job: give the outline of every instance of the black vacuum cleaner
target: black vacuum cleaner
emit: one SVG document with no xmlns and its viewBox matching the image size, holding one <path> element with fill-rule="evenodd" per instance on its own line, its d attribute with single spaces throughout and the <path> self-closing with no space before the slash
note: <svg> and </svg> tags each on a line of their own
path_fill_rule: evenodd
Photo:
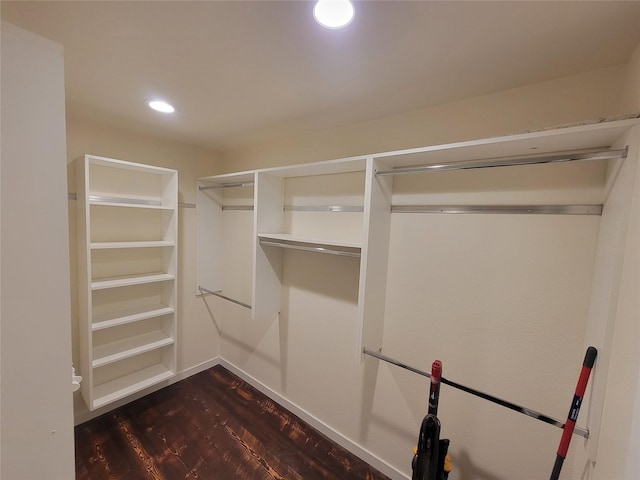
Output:
<svg viewBox="0 0 640 480">
<path fill-rule="evenodd" d="M 448 453 L 449 439 L 440 439 L 441 423 L 437 416 L 439 398 L 440 382 L 442 375 L 442 363 L 437 359 L 432 364 L 428 414 L 424 417 L 421 426 L 417 445 L 412 462 L 412 480 L 447 480 L 451 468 Z"/>
</svg>

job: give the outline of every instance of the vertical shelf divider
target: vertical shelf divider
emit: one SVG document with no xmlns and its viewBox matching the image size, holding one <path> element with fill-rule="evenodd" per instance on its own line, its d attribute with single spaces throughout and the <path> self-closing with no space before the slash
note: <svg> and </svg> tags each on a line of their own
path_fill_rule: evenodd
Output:
<svg viewBox="0 0 640 480">
<path fill-rule="evenodd" d="M 262 232 L 276 232 L 282 229 L 283 223 L 284 181 L 283 177 L 257 172 L 255 180 L 254 195 L 254 261 L 252 315 L 253 319 L 272 317 L 279 313 L 281 305 L 282 249 L 264 247 L 259 243 L 258 234 Z"/>
<path fill-rule="evenodd" d="M 89 171 L 86 156 L 76 160 L 76 209 L 78 222 L 77 227 L 77 247 L 78 303 L 79 354 L 80 358 L 77 367 L 83 379 L 80 385 L 80 392 L 90 410 L 92 399 L 93 371 L 91 367 L 92 354 L 92 330 L 91 326 L 93 314 L 92 310 L 91 273 L 91 229 L 90 208 L 88 202 Z"/>
<path fill-rule="evenodd" d="M 376 177 L 375 172 L 381 162 L 370 156 L 367 160 L 365 187 L 364 222 L 364 242 L 360 264 L 357 341 L 356 359 L 362 362 L 364 346 L 382 348 L 386 292 L 391 212 L 391 202 L 393 179 L 388 177 Z"/>
</svg>

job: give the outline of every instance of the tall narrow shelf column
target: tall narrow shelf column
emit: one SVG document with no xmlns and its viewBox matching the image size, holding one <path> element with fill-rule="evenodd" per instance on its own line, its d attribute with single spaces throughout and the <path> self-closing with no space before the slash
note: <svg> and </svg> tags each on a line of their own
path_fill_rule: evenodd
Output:
<svg viewBox="0 0 640 480">
<path fill-rule="evenodd" d="M 89 155 L 76 159 L 79 262 L 80 370 L 84 379 L 81 385 L 81 393 L 89 409 L 94 410 L 170 378 L 176 374 L 177 268 L 177 174 L 174 170 Z"/>
</svg>

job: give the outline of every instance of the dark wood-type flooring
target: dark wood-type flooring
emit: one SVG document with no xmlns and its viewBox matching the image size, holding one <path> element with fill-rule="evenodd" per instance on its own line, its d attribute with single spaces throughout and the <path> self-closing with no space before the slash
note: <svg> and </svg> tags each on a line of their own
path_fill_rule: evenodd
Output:
<svg viewBox="0 0 640 480">
<path fill-rule="evenodd" d="M 342 448 L 310 426 L 222 367 L 217 366 L 186 379 L 78 426 L 75 430 L 76 460 L 76 480 L 124 479 L 128 480 L 149 479 L 175 480 L 179 479 L 222 480 L 324 479 L 349 480 L 353 479 L 384 480 L 388 478 Z"/>
</svg>

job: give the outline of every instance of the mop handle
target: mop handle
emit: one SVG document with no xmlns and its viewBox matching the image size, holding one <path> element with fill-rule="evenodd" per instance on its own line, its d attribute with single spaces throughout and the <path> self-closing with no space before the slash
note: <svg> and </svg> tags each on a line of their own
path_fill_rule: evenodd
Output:
<svg viewBox="0 0 640 480">
<path fill-rule="evenodd" d="M 557 452 L 557 455 L 550 479 L 553 480 L 558 480 L 563 462 L 566 457 L 573 432 L 589 378 L 592 369 L 597 355 L 597 349 L 591 345 L 587 350 L 585 355 L 583 364 L 572 401 L 567 420 L 563 428 L 563 432 Z"/>
<path fill-rule="evenodd" d="M 438 405 L 439 401 L 439 396 L 440 386 L 442 375 L 442 364 L 440 360 L 436 360 L 432 363 L 431 376 L 430 390 L 429 397 L 429 406 L 428 413 L 431 415 L 437 416 Z"/>
</svg>

